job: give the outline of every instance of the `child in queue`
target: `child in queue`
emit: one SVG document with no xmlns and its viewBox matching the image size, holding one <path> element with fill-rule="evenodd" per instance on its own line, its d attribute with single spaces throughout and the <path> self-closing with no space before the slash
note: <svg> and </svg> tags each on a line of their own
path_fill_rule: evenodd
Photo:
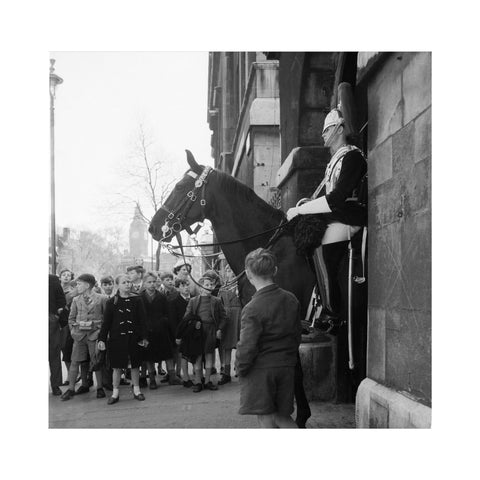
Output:
<svg viewBox="0 0 480 480">
<path fill-rule="evenodd" d="M 199 295 L 190 299 L 186 309 L 185 316 L 187 316 L 191 313 L 198 315 L 201 319 L 204 337 L 205 377 L 205 384 L 202 388 L 202 356 L 199 355 L 194 365 L 195 375 L 195 384 L 193 390 L 195 393 L 199 392 L 204 388 L 210 390 L 216 390 L 219 388 L 211 382 L 211 376 L 217 339 L 220 340 L 226 324 L 226 313 L 221 300 L 211 295 L 211 291 L 214 286 L 210 278 L 206 277 L 202 277 L 198 282 L 203 286 Z"/>
<path fill-rule="evenodd" d="M 102 351 L 107 349 L 111 367 L 113 368 L 113 390 L 112 395 L 108 400 L 109 405 L 119 402 L 119 387 L 122 370 L 131 366 L 131 374 L 133 385 L 133 395 L 136 400 L 143 401 L 146 397 L 140 392 L 139 379 L 139 368 L 142 362 L 144 354 L 143 349 L 148 345 L 145 310 L 142 299 L 137 295 L 131 293 L 132 283 L 126 274 L 120 274 L 115 280 L 117 291 L 114 297 L 107 301 L 102 327 L 99 336 L 98 349 Z"/>
<path fill-rule="evenodd" d="M 177 332 L 178 328 L 184 317 L 190 298 L 190 290 L 189 281 L 186 279 L 175 279 L 175 286 L 179 293 L 179 296 L 173 300 L 168 302 L 169 312 L 169 318 L 173 331 Z M 193 383 L 190 378 L 188 370 L 188 360 L 182 355 L 181 340 L 180 338 L 176 338 L 176 343 L 179 348 L 178 349 L 176 360 L 177 364 L 177 376 L 178 374 L 178 368 L 180 365 L 180 374 L 181 372 L 184 387 L 189 388 L 193 386 Z"/>
</svg>

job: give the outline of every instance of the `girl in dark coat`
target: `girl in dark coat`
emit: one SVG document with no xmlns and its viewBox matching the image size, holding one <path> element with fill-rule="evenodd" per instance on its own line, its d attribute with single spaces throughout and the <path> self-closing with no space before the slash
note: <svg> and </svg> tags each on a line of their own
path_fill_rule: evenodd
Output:
<svg viewBox="0 0 480 480">
<path fill-rule="evenodd" d="M 148 346 L 145 352 L 145 359 L 148 368 L 150 383 L 150 389 L 157 389 L 154 364 L 165 360 L 168 372 L 168 381 L 170 385 L 182 384 L 181 380 L 175 375 L 174 358 L 176 351 L 174 331 L 168 317 L 167 297 L 162 293 L 156 290 L 156 284 L 157 278 L 154 273 L 148 272 L 144 278 L 144 289 L 140 295 L 145 307 L 146 313 L 146 320 L 148 335 Z"/>
<path fill-rule="evenodd" d="M 113 394 L 108 400 L 109 405 L 117 403 L 119 399 L 119 388 L 122 369 L 128 368 L 130 362 L 134 398 L 138 400 L 145 400 L 139 386 L 139 367 L 142 362 L 144 353 L 142 349 L 148 346 L 145 309 L 140 296 L 130 294 L 132 284 L 127 275 L 123 274 L 117 277 L 115 281 L 118 289 L 116 295 L 107 301 L 103 322 L 98 339 L 98 349 L 102 351 L 107 347 L 111 366 L 113 370 Z"/>
</svg>

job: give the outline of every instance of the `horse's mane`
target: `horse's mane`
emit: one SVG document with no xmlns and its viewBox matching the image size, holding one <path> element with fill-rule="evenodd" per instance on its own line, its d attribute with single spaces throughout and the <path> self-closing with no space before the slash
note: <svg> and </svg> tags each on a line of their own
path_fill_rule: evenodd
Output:
<svg viewBox="0 0 480 480">
<path fill-rule="evenodd" d="M 269 204 L 261 198 L 249 187 L 230 175 L 224 172 L 214 169 L 215 173 L 218 178 L 219 187 L 224 191 L 239 199 L 243 202 L 249 204 L 249 208 L 260 209 L 271 215 L 277 215 L 279 218 L 284 216 L 283 212 Z"/>
</svg>

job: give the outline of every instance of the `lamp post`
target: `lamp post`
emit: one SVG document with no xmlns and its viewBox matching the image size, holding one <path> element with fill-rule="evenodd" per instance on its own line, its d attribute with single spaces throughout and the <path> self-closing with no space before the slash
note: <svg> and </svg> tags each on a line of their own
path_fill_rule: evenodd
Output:
<svg viewBox="0 0 480 480">
<path fill-rule="evenodd" d="M 54 73 L 54 69 L 55 59 L 50 59 L 50 78 L 49 82 L 50 98 L 50 129 L 51 151 L 51 173 L 50 177 L 51 183 L 51 258 L 52 274 L 56 274 L 57 265 L 56 252 L 56 235 L 55 212 L 55 163 L 54 140 L 54 103 L 57 84 L 58 85 L 62 83 L 63 79 Z"/>
</svg>

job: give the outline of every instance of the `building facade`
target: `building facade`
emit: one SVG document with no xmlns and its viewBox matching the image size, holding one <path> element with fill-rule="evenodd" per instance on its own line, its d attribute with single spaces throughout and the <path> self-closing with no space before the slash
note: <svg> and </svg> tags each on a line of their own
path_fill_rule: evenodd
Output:
<svg viewBox="0 0 480 480">
<path fill-rule="evenodd" d="M 256 52 L 210 53 L 209 70 L 208 119 L 212 132 L 212 153 L 216 167 L 229 173 L 252 188 L 265 200 L 285 211 L 302 198 L 310 196 L 323 177 L 331 153 L 323 145 L 321 133 L 325 116 L 338 103 L 337 86 L 347 81 L 353 88 L 356 109 L 357 141 L 368 159 L 369 176 L 368 265 L 368 318 L 366 376 L 356 394 L 357 427 L 429 427 L 431 415 L 431 54 L 424 52 Z M 326 400 L 343 399 L 337 339 L 326 335 L 313 345 L 301 345 L 302 362 L 307 364 L 305 381 L 310 397 Z"/>
</svg>

